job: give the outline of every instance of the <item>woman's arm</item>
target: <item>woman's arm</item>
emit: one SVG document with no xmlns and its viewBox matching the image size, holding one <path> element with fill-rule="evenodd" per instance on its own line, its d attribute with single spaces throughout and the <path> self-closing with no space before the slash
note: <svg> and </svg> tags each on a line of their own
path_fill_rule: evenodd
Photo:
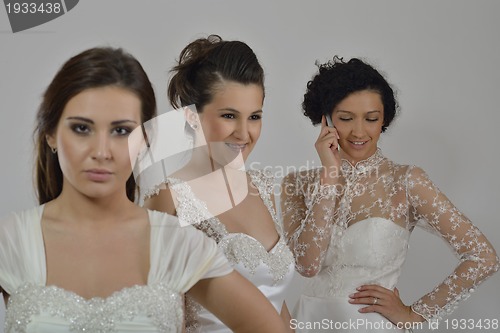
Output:
<svg viewBox="0 0 500 333">
<path fill-rule="evenodd" d="M 359 311 L 363 313 L 378 312 L 395 324 L 427 320 L 430 321 L 439 319 L 443 315 L 452 311 L 458 301 L 467 298 L 473 289 L 498 269 L 498 259 L 493 248 L 486 238 L 437 188 L 420 168 L 414 168 L 409 170 L 407 181 L 408 196 L 410 203 L 410 218 L 413 222 L 423 219 L 445 240 L 449 243 L 460 259 L 460 263 L 448 278 L 432 291 L 410 306 L 406 306 L 401 300 L 397 288 L 393 291 L 377 285 L 364 285 L 359 287 L 357 292 L 350 295 L 350 302 L 354 304 L 363 304 L 368 305 Z"/>
<path fill-rule="evenodd" d="M 327 126 L 326 117 L 322 116 L 321 131 L 315 143 L 315 147 L 322 165 L 322 169 L 318 175 L 319 179 L 309 175 L 314 175 L 315 170 L 308 171 L 296 174 L 289 174 L 282 181 L 281 196 L 283 223 L 287 240 L 296 260 L 296 270 L 302 275 L 308 277 L 315 276 L 320 271 L 323 259 L 327 251 L 332 233 L 336 201 L 340 193 L 337 193 L 341 179 L 340 174 L 340 155 L 338 149 L 338 142 L 339 136 L 335 128 Z M 301 181 L 302 177 L 307 181 Z M 317 179 L 314 183 L 311 179 Z"/>
<path fill-rule="evenodd" d="M 291 328 L 291 323 L 290 323 L 292 318 L 289 311 L 285 301 L 284 301 L 282 305 L 282 307 L 280 315 L 282 319 L 285 324 L 286 330 L 286 332 L 292 333 L 296 331 L 295 330 Z"/>
<path fill-rule="evenodd" d="M 378 312 L 394 324 L 398 326 L 402 324 L 420 322 L 425 320 L 422 316 L 414 312 L 411 307 L 404 304 L 401 299 L 397 288 L 391 290 L 378 285 L 363 285 L 358 287 L 356 292 L 350 295 L 349 302 L 353 304 L 361 304 L 368 305 L 357 310 L 362 313 Z"/>
<path fill-rule="evenodd" d="M 289 174 L 282 180 L 281 195 L 281 207 L 285 234 L 289 245 L 295 257 L 297 271 L 302 275 L 308 277 L 314 276 L 320 271 L 322 262 L 328 248 L 332 231 L 337 194 L 335 185 L 320 185 L 319 182 L 313 183 L 315 169 L 297 174 Z"/>
<path fill-rule="evenodd" d="M 435 186 L 422 169 L 414 168 L 409 171 L 408 180 L 408 194 L 411 206 L 411 217 L 413 221 L 424 219 L 451 247 L 460 260 L 459 264 L 451 274 L 439 285 L 412 305 L 412 309 L 427 320 L 440 319 L 444 314 L 451 313 L 458 302 L 468 297 L 475 288 L 488 277 L 499 269 L 499 260 L 494 249 L 491 244 L 478 228 L 471 223 L 469 219 L 460 212 L 439 189 Z"/>
<path fill-rule="evenodd" d="M 282 332 L 286 332 L 284 323 L 275 309 L 262 293 L 252 284 L 235 271 L 222 277 L 203 279 L 194 285 L 188 292 L 195 300 L 221 320 L 227 326 L 233 331 L 238 333 L 249 332 L 275 333 Z"/>
</svg>

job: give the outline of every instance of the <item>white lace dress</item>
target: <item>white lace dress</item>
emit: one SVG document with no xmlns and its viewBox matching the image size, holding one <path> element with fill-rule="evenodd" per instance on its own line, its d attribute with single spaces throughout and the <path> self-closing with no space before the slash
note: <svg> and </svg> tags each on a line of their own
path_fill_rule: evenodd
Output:
<svg viewBox="0 0 500 333">
<path fill-rule="evenodd" d="M 287 288 L 291 283 L 294 272 L 294 261 L 293 256 L 283 236 L 282 228 L 273 206 L 272 198 L 274 179 L 271 175 L 259 170 L 253 170 L 248 173 L 253 184 L 257 189 L 274 222 L 280 239 L 268 253 L 260 242 L 245 233 L 229 233 L 219 219 L 210 213 L 205 203 L 197 198 L 187 183 L 175 178 L 167 178 L 166 182 L 175 193 L 178 202 L 177 211 L 179 218 L 185 221 L 202 221 L 193 225 L 216 241 L 234 269 L 259 288 L 279 312 L 285 299 Z M 187 296 L 186 303 L 186 324 L 188 332 L 232 332 L 212 314 Z M 234 301 L 238 301 L 237 294 Z"/>
<path fill-rule="evenodd" d="M 6 312 L 5 332 L 46 333 L 79 332 L 105 333 L 110 332 L 122 333 L 129 332 L 181 332 L 183 327 L 183 294 L 201 279 L 229 274 L 232 270 L 214 242 L 192 227 L 180 227 L 177 218 L 160 212 L 148 211 L 151 226 L 150 253 L 150 268 L 147 285 L 125 288 L 104 299 L 100 298 L 85 299 L 71 292 L 55 286 L 46 286 L 46 264 L 42 230 L 40 225 L 44 205 L 35 208 L 11 215 L 0 223 L 0 285 L 10 296 Z"/>
<path fill-rule="evenodd" d="M 459 258 L 459 264 L 451 274 L 433 290 L 412 304 L 412 309 L 429 321 L 440 319 L 445 314 L 451 312 L 459 301 L 464 299 L 486 278 L 498 270 L 498 259 L 492 246 L 482 234 L 447 198 L 429 179 L 419 167 L 396 164 L 385 158 L 379 149 L 373 156 L 354 165 L 343 159 L 341 168 L 342 182 L 339 186 L 320 185 L 319 169 L 288 175 L 283 182 L 285 195 L 281 198 L 285 223 L 291 226 L 287 239 L 296 259 L 297 270 L 307 276 L 315 276 L 309 279 L 295 309 L 295 316 L 298 321 L 314 323 L 326 319 L 345 325 L 338 332 L 394 332 L 398 330 L 379 313 L 359 313 L 357 309 L 367 305 L 348 304 L 349 294 L 356 292 L 355 288 L 364 284 L 376 284 L 392 290 L 397 283 L 408 248 L 410 234 L 420 220 L 423 227 L 438 235 L 449 244 Z M 360 326 L 347 326 L 353 322 L 358 322 Z M 316 331 L 310 326 L 305 331 Z"/>
</svg>

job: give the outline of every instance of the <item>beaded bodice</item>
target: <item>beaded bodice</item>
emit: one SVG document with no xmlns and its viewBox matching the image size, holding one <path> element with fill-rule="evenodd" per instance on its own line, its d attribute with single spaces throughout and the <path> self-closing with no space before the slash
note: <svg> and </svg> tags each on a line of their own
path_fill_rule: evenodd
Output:
<svg viewBox="0 0 500 333">
<path fill-rule="evenodd" d="M 294 261 L 292 253 L 286 243 L 280 221 L 276 213 L 273 203 L 274 178 L 270 174 L 260 170 L 247 171 L 252 184 L 258 191 L 259 195 L 271 216 L 279 236 L 277 243 L 268 252 L 259 241 L 244 233 L 229 233 L 225 226 L 217 217 L 210 213 L 205 203 L 198 198 L 186 182 L 172 177 L 167 178 L 166 182 L 175 194 L 177 203 L 176 210 L 180 219 L 186 222 L 195 221 L 194 226 L 215 240 L 233 268 L 259 288 L 279 312 L 286 296 L 287 288 L 291 283 L 294 272 Z M 228 331 L 226 326 L 190 297 L 186 297 L 186 322 L 187 332 L 215 332 Z"/>
<path fill-rule="evenodd" d="M 12 215 L 0 221 L 0 286 L 10 295 L 6 313 L 5 332 L 41 333 L 84 332 L 106 333 L 111 332 L 161 332 L 166 333 L 181 332 L 183 328 L 183 294 L 202 278 L 222 276 L 230 273 L 232 269 L 215 243 L 193 227 L 180 227 L 177 218 L 160 212 L 148 211 L 151 228 L 150 243 L 150 266 L 146 285 L 138 285 L 122 289 L 105 298 L 92 298 L 87 300 L 73 292 L 54 286 L 46 286 L 47 269 L 41 223 L 44 205 Z"/>
<path fill-rule="evenodd" d="M 286 276 L 293 261 L 293 257 L 284 239 L 281 225 L 274 208 L 272 200 L 272 193 L 274 184 L 272 176 L 260 170 L 248 171 L 252 182 L 256 187 L 263 202 L 270 214 L 280 237 L 274 247 L 268 252 L 259 241 L 246 234 L 240 233 L 229 233 L 224 225 L 217 217 L 212 215 L 204 203 L 196 197 L 187 183 L 175 178 L 167 178 L 168 183 L 177 195 L 177 214 L 183 221 L 200 221 L 193 225 L 215 240 L 233 266 L 239 264 L 243 265 L 250 275 L 254 274 L 258 265 L 264 264 L 273 278 L 273 283 L 277 283 Z"/>
<path fill-rule="evenodd" d="M 6 316 L 6 332 L 29 332 L 28 327 L 35 317 L 38 327 L 47 327 L 47 332 L 52 325 L 69 323 L 68 331 L 73 332 L 87 332 L 104 333 L 120 331 L 129 331 L 128 326 L 135 327 L 134 330 L 156 327 L 158 332 L 178 332 L 183 323 L 182 296 L 164 284 L 159 284 L 152 286 L 138 286 L 127 288 L 115 293 L 106 299 L 94 298 L 87 300 L 76 294 L 54 286 L 42 286 L 30 284 L 26 284 L 11 295 Z"/>
</svg>

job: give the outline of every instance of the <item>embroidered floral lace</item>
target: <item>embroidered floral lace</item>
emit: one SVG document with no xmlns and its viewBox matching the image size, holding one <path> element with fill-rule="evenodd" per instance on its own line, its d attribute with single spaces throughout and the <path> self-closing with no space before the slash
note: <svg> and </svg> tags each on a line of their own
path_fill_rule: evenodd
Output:
<svg viewBox="0 0 500 333">
<path fill-rule="evenodd" d="M 427 321 L 440 319 L 443 315 L 452 311 L 460 300 L 467 298 L 480 283 L 499 269 L 499 261 L 492 246 L 485 237 L 449 200 L 431 181 L 422 169 L 412 166 L 398 165 L 389 160 L 379 150 L 368 159 L 353 166 L 346 160 L 342 161 L 340 183 L 336 186 L 320 184 L 320 173 L 318 169 L 287 175 L 283 181 L 281 201 L 287 240 L 296 260 L 296 268 L 303 276 L 314 276 L 323 271 L 328 270 L 331 281 L 324 292 L 331 295 L 337 294 L 345 283 L 341 278 L 343 270 L 350 269 L 341 257 L 352 240 L 362 236 L 364 225 L 354 230 L 357 234 L 350 233 L 346 238 L 347 231 L 358 223 L 368 220 L 386 220 L 398 226 L 390 235 L 402 238 L 402 246 L 403 260 L 394 262 L 392 257 L 381 259 L 384 254 L 373 250 L 371 263 L 359 271 L 368 274 L 380 272 L 383 268 L 368 267 L 372 263 L 381 265 L 398 265 L 395 269 L 396 280 L 403 262 L 411 231 L 418 224 L 438 235 L 450 245 L 460 260 L 459 265 L 444 281 L 412 305 L 412 309 L 423 316 Z M 406 230 L 398 233 L 397 229 Z"/>
</svg>

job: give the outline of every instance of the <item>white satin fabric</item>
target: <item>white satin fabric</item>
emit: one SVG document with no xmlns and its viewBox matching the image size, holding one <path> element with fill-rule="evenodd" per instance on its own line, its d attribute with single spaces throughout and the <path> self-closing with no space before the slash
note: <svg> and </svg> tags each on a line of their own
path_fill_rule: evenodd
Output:
<svg viewBox="0 0 500 333">
<path fill-rule="evenodd" d="M 294 266 L 292 261 L 287 263 L 289 268 L 278 282 L 270 271 L 270 267 L 261 262 L 256 268 L 251 270 L 241 262 L 237 263 L 232 263 L 232 267 L 257 287 L 268 299 L 279 313 L 280 313 L 284 301 L 293 278 Z M 226 333 L 231 332 L 223 323 L 210 312 L 204 308 L 196 304 L 191 304 L 191 311 L 189 321 L 188 332 L 197 332 Z M 276 256 L 281 259 L 282 255 L 278 253 L 283 251 L 288 252 L 289 250 L 281 239 L 268 253 L 269 256 Z M 225 237 L 228 238 L 239 239 L 238 235 L 245 235 L 241 238 L 247 238 L 247 242 L 257 243 L 265 251 L 258 241 L 247 235 L 243 234 L 230 234 Z M 234 295 L 234 302 L 245 302 Z"/>
<path fill-rule="evenodd" d="M 180 228 L 177 218 L 160 212 L 148 211 L 151 228 L 150 251 L 150 268 L 147 285 L 125 288 L 104 299 L 100 298 L 85 299 L 72 292 L 53 286 L 46 286 L 46 264 L 41 222 L 44 205 L 22 212 L 13 214 L 0 222 L 0 285 L 10 296 L 6 314 L 5 332 L 46 333 L 79 332 L 105 333 L 110 332 L 122 333 L 129 332 L 181 332 L 183 327 L 183 294 L 201 279 L 228 275 L 232 270 L 224 256 L 218 249 L 215 242 L 205 237 L 203 233 L 190 226 Z"/>
<path fill-rule="evenodd" d="M 321 271 L 315 277 L 308 279 L 304 291 L 297 304 L 294 317 L 297 321 L 297 332 L 325 332 L 332 328 L 337 332 L 404 332 L 403 328 L 399 329 L 378 313 L 359 313 L 358 309 L 367 305 L 357 305 L 348 303 L 348 295 L 356 292 L 356 287 L 366 284 L 376 284 L 392 290 L 396 284 L 407 253 L 410 232 L 389 220 L 382 218 L 370 218 L 355 223 L 346 229 L 342 238 L 338 240 L 333 237 Z"/>
</svg>

